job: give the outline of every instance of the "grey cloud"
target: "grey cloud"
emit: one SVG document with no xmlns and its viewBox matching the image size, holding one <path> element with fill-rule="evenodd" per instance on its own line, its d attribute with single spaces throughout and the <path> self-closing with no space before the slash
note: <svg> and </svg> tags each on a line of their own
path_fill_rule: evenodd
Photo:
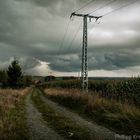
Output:
<svg viewBox="0 0 140 140">
<path fill-rule="evenodd" d="M 33 68 L 41 65 L 41 62 L 38 60 L 34 58 L 30 57 L 19 57 L 21 58 L 17 58 L 21 67 L 23 70 L 25 72 Z M 10 65 L 13 60 L 13 57 L 12 57 L 8 60 L 4 61 L 0 61 L 0 68 L 7 69 L 9 65 Z"/>
<path fill-rule="evenodd" d="M 37 6 L 43 8 L 48 11 L 51 15 L 51 16 L 55 18 L 55 16 L 65 17 L 69 15 L 67 14 L 70 14 L 74 9 L 75 7 L 76 9 L 76 2 L 75 0 L 71 0 L 66 2 L 65 0 L 17 0 L 15 1 L 23 2 L 27 2 L 33 4 L 35 5 L 33 6 Z M 65 12 L 66 11 L 68 12 Z"/>
<path fill-rule="evenodd" d="M 100 46 L 89 46 L 88 55 L 88 60 L 89 70 L 102 70 L 100 69 L 109 70 L 117 70 L 125 68 L 139 66 L 140 64 L 140 45 L 139 47 L 140 42 L 137 40 L 136 40 L 130 44 L 129 43 L 124 45 L 111 46 L 113 45 L 104 46 L 106 45 Z M 54 55 L 54 58 L 56 59 L 48 58 L 52 63 L 50 64 L 51 68 L 57 70 L 62 71 L 64 72 L 65 70 L 70 71 L 80 71 L 81 65 L 81 48 L 83 47 L 77 48 L 77 51 L 76 51 L 74 56 L 70 54 L 64 55 L 63 58 L 60 54 L 60 56 Z M 77 55 L 77 57 L 73 57 L 76 55 Z M 65 54 L 64 52 L 63 54 Z M 136 45 L 133 45 L 134 44 Z"/>
<path fill-rule="evenodd" d="M 68 21 L 71 12 L 76 8 L 81 6 L 87 0 L 68 0 L 70 1 L 62 0 L 2 0 L 0 7 L 0 20 L 1 18 L 0 27 L 0 57 L 1 61 L 5 62 L 11 56 L 17 56 L 18 58 L 22 57 L 22 65 L 25 70 L 34 68 L 40 64 L 39 60 L 50 62 L 50 66 L 52 70 L 67 72 L 79 71 L 81 67 L 81 55 L 82 29 L 81 27 L 80 32 L 76 38 L 69 47 L 69 45 L 79 25 L 80 19 L 74 19 L 70 24 L 70 28 L 66 36 L 63 46 L 61 48 L 60 46 Z M 95 28 L 94 34 L 89 34 L 89 47 L 88 45 L 89 53 L 89 70 L 96 70 L 100 69 L 109 70 L 117 70 L 133 66 L 139 66 L 140 57 L 140 49 L 139 51 L 140 44 L 139 40 L 140 36 L 140 18 L 138 18 L 140 13 L 139 6 L 135 5 L 128 8 L 128 10 L 112 15 L 103 18 L 101 23 L 98 25 L 93 24 L 93 22 L 89 23 L 89 31 Z M 122 34 L 120 33 L 126 30 L 134 31 L 137 34 Z M 115 35 L 111 38 L 107 38 L 108 32 L 113 32 Z M 0 68 L 4 68 L 7 64 L 0 64 Z M 24 57 L 29 56 L 31 57 Z"/>
<path fill-rule="evenodd" d="M 36 58 L 26 57 L 22 57 L 24 58 L 20 58 L 19 61 L 21 65 L 21 67 L 25 70 L 27 70 L 35 67 L 41 65 L 39 61 L 40 60 L 34 59 Z"/>
</svg>

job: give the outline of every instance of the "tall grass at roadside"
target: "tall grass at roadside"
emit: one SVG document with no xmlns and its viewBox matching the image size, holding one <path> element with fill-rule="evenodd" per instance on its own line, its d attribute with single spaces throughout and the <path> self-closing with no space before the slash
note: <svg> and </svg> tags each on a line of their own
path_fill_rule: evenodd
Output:
<svg viewBox="0 0 140 140">
<path fill-rule="evenodd" d="M 27 89 L 20 90 L 6 89 L 0 89 L 0 139 L 9 140 L 24 140 L 28 139 L 28 135 L 26 126 L 25 125 L 25 117 L 24 102 L 24 98 L 27 91 Z"/>
<path fill-rule="evenodd" d="M 136 134 L 140 134 L 140 109 L 139 109 L 134 106 L 130 105 L 127 103 L 120 103 L 113 100 L 109 100 L 101 97 L 95 92 L 84 93 L 79 90 L 73 89 L 52 88 L 51 88 L 45 90 L 45 93 L 47 97 L 70 109 L 76 112 L 90 120 L 93 121 L 97 122 L 98 124 L 103 125 L 116 132 L 122 134 L 120 133 L 132 135 Z"/>
</svg>

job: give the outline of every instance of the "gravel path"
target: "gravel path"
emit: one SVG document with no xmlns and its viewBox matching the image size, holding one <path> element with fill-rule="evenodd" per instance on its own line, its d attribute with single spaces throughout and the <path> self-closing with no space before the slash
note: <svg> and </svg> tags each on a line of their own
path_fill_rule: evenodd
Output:
<svg viewBox="0 0 140 140">
<path fill-rule="evenodd" d="M 118 136 L 117 134 L 113 132 L 108 129 L 88 121 L 82 118 L 77 114 L 70 111 L 64 107 L 63 107 L 56 103 L 46 98 L 42 95 L 41 97 L 44 102 L 45 102 L 52 107 L 58 111 L 62 113 L 67 117 L 73 121 L 80 125 L 82 125 L 90 129 L 91 135 L 95 135 L 98 138 L 102 140 L 123 140 L 127 138 L 118 138 L 119 134 Z"/>
<path fill-rule="evenodd" d="M 53 130 L 48 127 L 47 128 L 47 123 L 43 120 L 41 115 L 35 107 L 34 107 L 30 98 L 31 95 L 29 95 L 31 94 L 27 95 L 26 102 L 27 120 L 27 125 L 29 129 L 30 136 L 30 140 L 65 140 L 60 136 Z"/>
</svg>

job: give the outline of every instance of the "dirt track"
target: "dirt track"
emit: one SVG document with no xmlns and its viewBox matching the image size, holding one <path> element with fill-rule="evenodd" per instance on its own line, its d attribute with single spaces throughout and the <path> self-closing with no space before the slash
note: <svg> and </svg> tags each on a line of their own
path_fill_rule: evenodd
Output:
<svg viewBox="0 0 140 140">
<path fill-rule="evenodd" d="M 26 103 L 27 117 L 27 125 L 29 129 L 30 139 L 31 140 L 65 140 L 60 136 L 53 130 L 48 127 L 46 122 L 43 120 L 41 115 L 38 111 L 34 106 L 32 103 L 31 99 L 30 98 L 30 94 L 29 94 L 26 99 Z"/>
<path fill-rule="evenodd" d="M 53 130 L 52 129 L 48 127 L 47 122 L 44 121 L 42 117 L 41 113 L 38 112 L 38 111 L 33 104 L 30 96 L 32 95 L 30 94 L 28 94 L 26 99 L 26 103 L 27 121 L 27 125 L 29 129 L 30 136 L 30 140 L 64 140 L 64 138 L 62 137 Z M 41 92 L 40 91 L 41 97 L 41 98 L 44 102 L 50 106 L 55 110 L 61 113 L 66 117 L 70 119 L 77 124 L 83 127 L 85 127 L 89 128 L 90 132 L 90 134 L 97 137 L 98 139 L 103 140 L 124 140 L 119 138 L 115 136 L 117 136 L 117 134 L 103 127 L 88 121 L 81 117 L 77 114 L 70 111 L 64 107 L 63 107 L 52 101 L 43 96 Z"/>
</svg>

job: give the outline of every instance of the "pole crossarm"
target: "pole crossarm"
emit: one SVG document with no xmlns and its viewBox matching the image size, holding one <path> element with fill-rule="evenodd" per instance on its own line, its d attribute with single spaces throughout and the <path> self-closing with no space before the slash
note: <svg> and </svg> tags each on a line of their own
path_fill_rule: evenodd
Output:
<svg viewBox="0 0 140 140">
<path fill-rule="evenodd" d="M 86 17 L 91 18 L 89 19 L 93 18 L 97 20 L 96 21 L 101 18 L 103 17 L 101 16 L 94 16 L 87 14 L 76 14 L 75 12 L 71 14 L 70 18 L 74 17 L 73 16 Z"/>
</svg>

